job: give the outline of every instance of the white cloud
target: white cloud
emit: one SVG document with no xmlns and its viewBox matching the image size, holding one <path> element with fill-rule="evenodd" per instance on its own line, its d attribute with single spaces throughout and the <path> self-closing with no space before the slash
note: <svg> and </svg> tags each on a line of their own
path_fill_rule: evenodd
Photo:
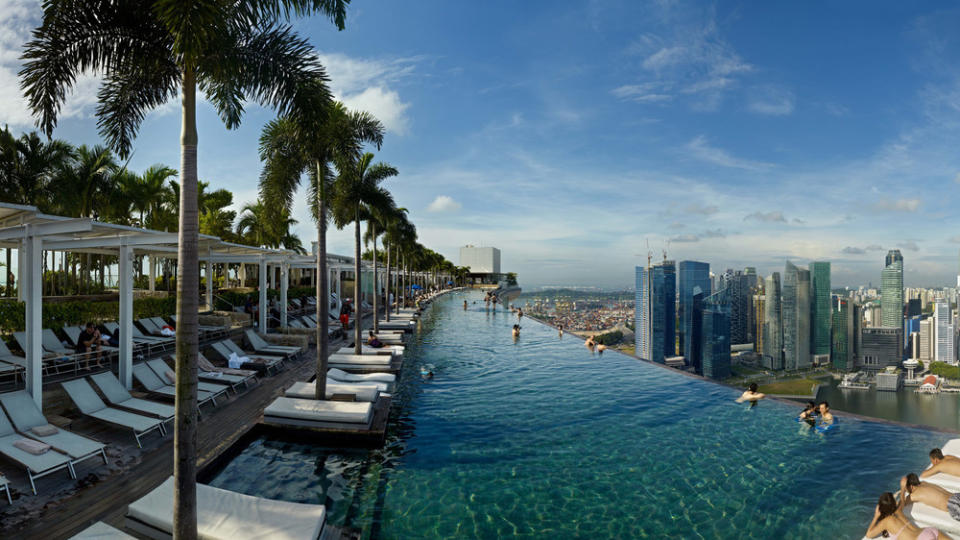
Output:
<svg viewBox="0 0 960 540">
<path fill-rule="evenodd" d="M 423 59 L 418 57 L 387 60 L 354 58 L 340 53 L 321 53 L 319 57 L 330 78 L 331 91 L 350 108 L 369 112 L 380 120 L 388 131 L 401 135 L 409 132 L 409 119 L 405 113 L 411 104 L 402 100 L 398 92 L 392 87 L 413 73 L 417 63 Z"/>
<path fill-rule="evenodd" d="M 745 216 L 744 220 L 755 220 L 763 222 L 785 222 L 787 221 L 782 212 L 778 211 L 773 211 L 769 212 L 756 212 Z"/>
<path fill-rule="evenodd" d="M 692 156 L 702 161 L 726 167 L 737 168 L 748 170 L 757 171 L 765 170 L 773 167 L 773 164 L 739 158 L 733 156 L 726 151 L 722 149 L 710 146 L 704 135 L 699 135 L 688 143 L 685 148 Z"/>
<path fill-rule="evenodd" d="M 888 211 L 907 212 L 915 212 L 921 207 L 921 200 L 917 198 L 901 198 L 892 200 L 890 199 L 881 200 L 874 205 L 876 209 Z"/>
<path fill-rule="evenodd" d="M 462 205 L 449 196 L 439 194 L 427 208 L 428 211 L 437 213 L 444 212 L 453 212 L 459 210 Z"/>
<path fill-rule="evenodd" d="M 672 96 L 666 93 L 661 93 L 657 91 L 656 84 L 652 85 L 648 83 L 637 85 L 624 85 L 614 89 L 610 92 L 615 96 L 622 99 L 626 99 L 642 103 L 649 103 L 667 101 L 671 100 Z"/>
<path fill-rule="evenodd" d="M 748 104 L 748 109 L 754 113 L 773 116 L 784 116 L 793 113 L 795 99 L 793 93 L 788 90 L 771 87 L 766 87 L 754 90 Z"/>
</svg>

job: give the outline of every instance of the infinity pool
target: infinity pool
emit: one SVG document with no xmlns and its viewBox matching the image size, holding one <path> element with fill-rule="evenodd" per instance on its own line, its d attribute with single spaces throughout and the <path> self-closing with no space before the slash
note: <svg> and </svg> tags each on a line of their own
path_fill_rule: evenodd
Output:
<svg viewBox="0 0 960 540">
<path fill-rule="evenodd" d="M 794 420 L 798 408 L 769 400 L 754 408 L 734 403 L 735 390 L 668 371 L 615 352 L 593 355 L 575 338 L 524 318 L 522 335 L 515 343 L 509 332 L 516 319 L 507 312 L 485 312 L 478 293 L 455 293 L 441 299 L 424 315 L 421 327 L 408 344 L 402 386 L 387 446 L 377 451 L 343 451 L 262 438 L 253 441 L 212 479 L 211 485 L 271 498 L 327 505 L 332 522 L 362 530 L 364 538 L 860 538 L 880 492 L 896 489 L 899 475 L 922 468 L 930 448 L 943 444 L 949 437 L 941 433 L 846 418 L 828 435 L 814 434 Z M 432 365 L 437 376 L 428 382 L 419 378 L 419 365 Z"/>
</svg>

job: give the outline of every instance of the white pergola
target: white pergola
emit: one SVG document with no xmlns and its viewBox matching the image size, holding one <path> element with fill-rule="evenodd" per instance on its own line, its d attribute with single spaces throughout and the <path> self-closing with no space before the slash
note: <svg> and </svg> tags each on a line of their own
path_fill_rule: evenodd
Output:
<svg viewBox="0 0 960 540">
<path fill-rule="evenodd" d="M 0 248 L 17 249 L 20 299 L 25 303 L 26 357 L 25 388 L 42 408 L 42 280 L 44 251 L 58 251 L 112 255 L 118 257 L 119 323 L 120 332 L 119 379 L 127 389 L 132 387 L 133 343 L 133 257 L 142 255 L 177 258 L 178 234 L 100 222 L 89 218 L 69 218 L 41 213 L 33 206 L 0 203 Z M 316 269 L 316 256 L 303 255 L 290 251 L 248 246 L 226 242 L 216 237 L 200 235 L 198 248 L 200 261 L 205 263 L 205 274 L 207 278 L 206 303 L 209 309 L 213 309 L 213 264 L 258 264 L 260 307 L 258 320 L 261 329 L 267 328 L 267 288 L 268 267 L 280 267 L 280 287 L 281 327 L 287 324 L 287 294 L 290 268 Z M 331 254 L 327 257 L 331 270 L 352 269 L 353 258 Z"/>
</svg>

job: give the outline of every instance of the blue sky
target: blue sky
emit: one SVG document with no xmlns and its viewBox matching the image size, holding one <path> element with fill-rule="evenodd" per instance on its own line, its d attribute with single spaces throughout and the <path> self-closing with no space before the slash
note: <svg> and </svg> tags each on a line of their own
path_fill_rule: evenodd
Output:
<svg viewBox="0 0 960 540">
<path fill-rule="evenodd" d="M 835 285 L 877 284 L 886 249 L 903 250 L 907 285 L 953 285 L 958 271 L 960 179 L 960 38 L 960 11 L 947 3 L 908 3 L 634 2 L 476 2 L 355 0 L 342 33 L 320 18 L 296 23 L 320 51 L 337 95 L 351 106 L 372 111 L 389 129 L 380 157 L 402 171 L 388 186 L 419 228 L 422 241 L 457 263 L 459 246 L 469 243 L 500 246 L 505 270 L 519 271 L 522 284 L 630 285 L 635 265 L 667 248 L 670 258 L 706 260 L 717 270 L 755 265 L 762 274 L 782 269 L 785 261 L 831 260 Z M 252 106 L 240 130 L 226 131 L 207 105 L 200 106 L 200 175 L 214 186 L 234 189 L 238 204 L 255 199 L 259 169 L 255 141 L 272 112 Z M 22 130 L 30 125 L 16 87 L 19 48 L 40 16 L 38 1 L 0 0 L 0 121 Z M 137 171 L 157 162 L 178 165 L 178 104 L 172 103 L 147 117 L 130 164 Z M 55 136 L 78 143 L 98 140 L 91 110 L 97 80 L 82 79 Z M 351 233 L 337 230 L 328 236 L 333 252 L 352 253 Z M 314 236 L 303 203 L 296 209 L 306 243 Z"/>
</svg>

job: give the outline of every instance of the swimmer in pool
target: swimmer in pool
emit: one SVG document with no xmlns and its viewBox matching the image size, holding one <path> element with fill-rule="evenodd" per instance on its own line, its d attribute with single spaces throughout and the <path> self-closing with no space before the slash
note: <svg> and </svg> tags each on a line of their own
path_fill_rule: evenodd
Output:
<svg viewBox="0 0 960 540">
<path fill-rule="evenodd" d="M 558 325 L 558 333 L 559 337 L 562 337 L 564 332 L 562 323 L 561 325 Z"/>
<path fill-rule="evenodd" d="M 758 387 L 757 383 L 751 383 L 747 391 L 743 392 L 743 394 L 738 398 L 737 398 L 736 402 L 741 403 L 747 401 L 755 402 L 764 398 L 765 398 L 765 394 L 758 392 Z"/>
<path fill-rule="evenodd" d="M 464 310 L 466 311 L 468 308 L 468 304 L 467 300 L 464 300 L 463 307 Z"/>
<path fill-rule="evenodd" d="M 514 338 L 518 338 L 520 335 L 520 326 L 516 324 L 514 326 L 513 324 L 512 334 Z"/>
<path fill-rule="evenodd" d="M 799 416 L 799 419 L 805 421 L 811 426 L 815 424 L 817 413 L 818 415 L 816 406 L 813 401 L 808 401 L 806 406 Z"/>
<path fill-rule="evenodd" d="M 606 349 L 606 345 L 602 343 L 601 343 L 596 346 L 598 354 L 602 354 Z"/>
<path fill-rule="evenodd" d="M 832 414 L 829 409 L 829 405 L 827 401 L 823 401 L 818 405 L 819 415 L 819 425 L 822 427 L 826 427 L 832 425 L 834 422 L 834 418 Z"/>
<path fill-rule="evenodd" d="M 591 336 L 585 341 L 584 345 L 592 352 L 594 352 L 594 349 L 596 345 L 595 341 L 593 336 Z"/>
</svg>

